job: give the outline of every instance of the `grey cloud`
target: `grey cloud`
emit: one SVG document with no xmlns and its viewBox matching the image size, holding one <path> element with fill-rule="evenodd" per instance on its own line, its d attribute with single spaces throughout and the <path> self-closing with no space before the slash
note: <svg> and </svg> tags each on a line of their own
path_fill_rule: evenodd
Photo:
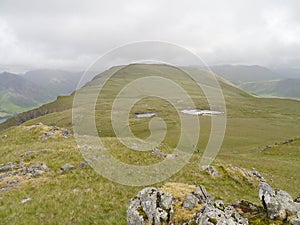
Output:
<svg viewBox="0 0 300 225">
<path fill-rule="evenodd" d="M 30 0 L 26 1 L 2 0 L 0 4 L 0 61 L 3 68 L 18 65 L 29 67 L 41 67 L 73 69 L 83 69 L 100 56 L 111 49 L 129 42 L 145 40 L 160 40 L 180 45 L 196 53 L 209 64 L 231 63 L 256 64 L 271 66 L 298 66 L 300 61 L 299 47 L 300 25 L 299 13 L 300 9 L 300 2 L 272 0 L 264 1 L 240 1 L 236 0 L 226 1 L 165 1 L 141 1 L 135 0 L 123 1 L 119 0 L 107 1 L 90 1 L 70 0 L 60 1 L 56 0 L 46 1 Z"/>
</svg>

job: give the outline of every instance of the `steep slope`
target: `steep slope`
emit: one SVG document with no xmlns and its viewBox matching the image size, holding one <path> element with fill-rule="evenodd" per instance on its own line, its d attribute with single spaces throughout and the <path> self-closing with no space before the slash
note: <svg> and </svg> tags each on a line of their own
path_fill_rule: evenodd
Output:
<svg viewBox="0 0 300 225">
<path fill-rule="evenodd" d="M 79 80 L 82 74 L 82 73 L 78 72 L 78 73 L 59 70 L 36 70 L 32 71 L 29 71 L 24 74 L 23 77 L 38 85 L 42 86 L 46 88 L 57 96 L 62 95 L 68 95 L 72 93 L 76 88 Z"/>
<path fill-rule="evenodd" d="M 5 72 L 0 75 L 0 110 L 2 113 L 2 117 L 9 116 L 19 112 L 25 111 L 55 99 L 54 95 L 43 88 L 17 75 Z"/>
</svg>

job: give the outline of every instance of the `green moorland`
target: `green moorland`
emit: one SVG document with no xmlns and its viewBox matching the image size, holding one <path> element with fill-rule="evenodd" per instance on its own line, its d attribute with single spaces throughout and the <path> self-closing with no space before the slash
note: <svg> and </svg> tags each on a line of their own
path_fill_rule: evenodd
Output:
<svg viewBox="0 0 300 225">
<path fill-rule="evenodd" d="M 72 107 L 73 96 L 61 98 L 54 102 L 39 108 L 39 112 L 47 109 L 50 113 L 41 113 L 41 117 L 36 111 L 30 111 L 31 115 L 36 113 L 40 116 L 36 118 L 23 114 L 25 123 L 18 126 L 10 126 L 17 121 L 13 119 L 0 126 L 0 165 L 24 160 L 28 164 L 44 162 L 52 171 L 37 178 L 27 179 L 22 177 L 18 179 L 24 179 L 17 188 L 4 192 L 0 192 L 0 212 L 1 224 L 126 224 L 126 210 L 129 202 L 143 187 L 126 186 L 112 182 L 98 174 L 90 167 L 79 168 L 61 173 L 60 167 L 67 163 L 77 166 L 84 160 L 78 149 L 74 137 L 42 140 L 43 130 L 40 126 L 27 127 L 40 123 L 51 126 L 57 126 L 72 129 Z M 230 164 L 251 170 L 254 166 L 272 186 L 285 190 L 295 198 L 299 195 L 300 177 L 300 135 L 299 131 L 300 119 L 300 102 L 296 100 L 259 98 L 252 96 L 218 77 L 224 94 L 227 110 L 227 124 L 225 137 L 222 147 L 213 164 L 222 176 L 218 178 L 214 178 L 199 169 L 199 163 L 208 140 L 211 126 L 211 117 L 205 116 L 199 116 L 201 129 L 199 141 L 196 145 L 200 152 L 196 152 L 182 169 L 167 180 L 152 186 L 160 187 L 166 182 L 176 182 L 199 185 L 203 184 L 216 199 L 221 199 L 228 203 L 234 203 L 240 199 L 246 199 L 258 204 L 257 189 L 257 182 L 250 183 L 237 174 L 229 173 L 228 168 Z M 139 77 L 155 75 L 170 78 L 186 90 L 192 98 L 197 108 L 202 109 L 209 109 L 207 101 L 199 87 L 181 71 L 175 68 L 163 65 L 131 65 L 119 70 L 105 86 L 99 96 L 95 110 L 95 115 L 98 133 L 113 156 L 123 162 L 136 165 L 149 165 L 163 160 L 147 152 L 138 152 L 129 150 L 119 143 L 112 129 L 110 113 L 113 101 L 117 93 L 123 88 L 125 84 Z M 180 125 L 179 116 L 173 106 L 159 98 L 149 97 L 142 99 L 135 104 L 130 113 L 129 124 L 134 134 L 140 138 L 146 138 L 150 133 L 148 128 L 149 118 L 135 119 L 133 113 L 151 112 L 155 111 L 166 123 L 168 132 L 160 148 L 164 153 L 171 153 L 177 142 L 180 132 Z M 85 92 L 102 80 L 100 76 L 79 91 Z M 32 200 L 21 205 L 20 200 L 32 197 Z M 35 153 L 25 159 L 24 154 L 29 151 Z M 259 224 L 258 220 L 249 224 Z M 259 223 L 267 224 L 266 220 Z M 205 76 L 206 72 L 200 72 Z"/>
</svg>

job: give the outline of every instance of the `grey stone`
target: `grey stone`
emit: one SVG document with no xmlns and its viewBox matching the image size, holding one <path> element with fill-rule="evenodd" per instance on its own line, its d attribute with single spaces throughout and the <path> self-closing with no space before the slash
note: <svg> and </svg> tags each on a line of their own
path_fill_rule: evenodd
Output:
<svg viewBox="0 0 300 225">
<path fill-rule="evenodd" d="M 81 163 L 77 166 L 80 168 L 88 167 L 89 166 L 88 162 L 79 162 Z"/>
<path fill-rule="evenodd" d="M 216 200 L 214 203 L 214 206 L 219 209 L 222 210 L 226 209 L 225 208 L 224 202 L 220 200 Z"/>
<path fill-rule="evenodd" d="M 267 214 L 270 219 L 280 219 L 285 220 L 289 216 L 293 216 L 297 214 L 298 213 L 296 212 L 300 210 L 300 204 L 293 201 L 292 197 L 286 192 L 281 190 L 274 190 L 270 185 L 265 182 L 261 182 L 259 185 L 259 197 Z"/>
<path fill-rule="evenodd" d="M 70 164 L 67 164 L 63 165 L 60 169 L 63 171 L 67 171 L 75 169 L 75 166 L 74 166 Z"/>
<path fill-rule="evenodd" d="M 197 187 L 196 188 L 196 189 L 194 193 L 195 196 L 199 199 L 199 203 L 202 204 L 212 203 L 213 201 L 213 199 L 209 193 L 207 192 L 205 187 L 201 185 Z"/>
<path fill-rule="evenodd" d="M 210 165 L 208 166 L 203 166 L 201 169 L 205 171 L 210 175 L 213 177 L 220 177 L 220 175 L 218 171 L 217 172 L 216 168 Z"/>
<path fill-rule="evenodd" d="M 159 197 L 158 205 L 159 207 L 165 210 L 169 210 L 167 211 L 173 210 L 173 196 L 160 192 L 158 192 L 158 199 Z"/>
<path fill-rule="evenodd" d="M 9 165 L 5 165 L 7 166 L 0 167 L 0 173 L 5 172 L 11 171 L 12 170 L 12 166 Z"/>
<path fill-rule="evenodd" d="M 27 152 L 22 155 L 23 158 L 27 158 L 32 156 L 36 154 L 36 153 L 32 151 L 29 151 Z"/>
<path fill-rule="evenodd" d="M 240 216 L 234 208 L 230 206 L 226 207 L 223 212 L 223 210 L 217 208 L 210 204 L 208 204 L 204 206 L 204 207 L 200 212 L 196 214 L 194 218 L 190 220 L 188 224 L 207 225 L 216 225 L 214 224 L 223 225 L 247 225 L 249 224 L 247 219 Z"/>
<path fill-rule="evenodd" d="M 193 194 L 188 194 L 183 203 L 183 207 L 187 209 L 191 209 L 195 208 L 198 203 L 199 199 Z"/>
<path fill-rule="evenodd" d="M 19 182 L 19 180 L 13 179 L 9 180 L 8 181 L 7 179 L 6 184 L 11 185 L 20 183 Z"/>
<path fill-rule="evenodd" d="M 165 154 L 159 151 L 159 149 L 155 148 L 153 148 L 152 153 L 152 154 L 156 156 L 165 158 L 167 155 L 168 154 Z"/>
<path fill-rule="evenodd" d="M 138 224 L 143 225 L 148 224 L 159 225 L 164 224 L 169 222 L 172 217 L 174 211 L 172 203 L 173 203 L 173 198 L 172 196 L 159 191 L 157 188 L 152 187 L 148 187 L 140 191 L 135 198 L 131 200 L 129 206 L 127 210 L 127 225 L 134 225 Z"/>
</svg>

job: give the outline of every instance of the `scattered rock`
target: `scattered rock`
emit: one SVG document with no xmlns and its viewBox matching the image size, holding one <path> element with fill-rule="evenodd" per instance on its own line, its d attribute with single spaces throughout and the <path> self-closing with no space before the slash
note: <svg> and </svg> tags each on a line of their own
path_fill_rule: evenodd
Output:
<svg viewBox="0 0 300 225">
<path fill-rule="evenodd" d="M 242 180 L 246 179 L 246 181 L 252 184 L 252 183 L 257 182 L 263 181 L 265 180 L 263 176 L 254 168 L 253 167 L 252 171 L 248 170 L 247 169 L 236 166 L 228 165 L 230 167 L 225 168 L 225 169 L 229 174 L 231 177 L 237 180 L 240 180 L 238 175 L 239 173 L 242 177 L 241 176 Z"/>
<path fill-rule="evenodd" d="M 220 175 L 218 171 L 217 172 L 216 168 L 210 165 L 206 166 L 203 166 L 201 169 L 205 171 L 210 175 L 213 177 L 220 177 Z"/>
<path fill-rule="evenodd" d="M 16 162 L 14 163 L 10 162 L 5 166 L 0 167 L 2 168 L 6 168 L 1 171 L 0 172 L 0 192 L 11 190 L 13 188 L 17 187 L 22 181 L 23 180 L 18 178 L 23 175 L 25 178 L 35 178 L 40 176 L 45 173 L 50 171 L 46 164 L 42 163 L 33 164 L 29 165 L 23 162 Z M 2 171 L 6 171 L 5 173 Z"/>
<path fill-rule="evenodd" d="M 63 165 L 60 169 L 63 171 L 67 171 L 75 169 L 75 168 L 76 167 L 71 164 L 67 164 Z"/>
<path fill-rule="evenodd" d="M 26 158 L 29 158 L 36 154 L 36 152 L 31 151 L 29 151 L 25 153 L 20 157 Z"/>
<path fill-rule="evenodd" d="M 47 140 L 51 138 L 53 139 L 54 138 L 58 138 L 60 137 L 65 138 L 69 138 L 72 134 L 72 132 L 67 129 L 54 126 L 55 127 L 49 127 L 48 131 L 44 132 L 41 138 L 43 141 Z M 45 126 L 44 124 L 43 126 Z"/>
<path fill-rule="evenodd" d="M 292 143 L 293 141 L 293 139 L 291 139 L 284 141 L 283 144 L 287 144 L 285 145 Z"/>
<path fill-rule="evenodd" d="M 261 182 L 259 185 L 259 197 L 265 210 L 266 210 L 267 214 L 270 219 L 274 219 L 289 220 L 289 217 L 294 218 L 294 222 L 297 217 L 298 217 L 297 212 L 299 213 L 300 209 L 300 203 L 296 202 L 294 202 L 291 196 L 286 192 L 281 190 L 275 189 L 273 189 L 270 185 L 265 182 Z"/>
<path fill-rule="evenodd" d="M 19 180 L 15 179 L 9 179 L 11 180 L 7 180 L 6 183 L 6 184 L 11 185 L 18 184 L 19 182 Z"/>
<path fill-rule="evenodd" d="M 19 202 L 22 204 L 23 204 L 27 202 L 32 200 L 32 198 L 27 198 L 23 199 Z"/>
<path fill-rule="evenodd" d="M 164 158 L 168 155 L 166 154 L 165 154 L 159 151 L 159 149 L 155 148 L 153 148 L 152 153 L 153 155 Z"/>
<path fill-rule="evenodd" d="M 13 168 L 9 165 L 5 165 L 7 166 L 0 167 L 0 173 L 5 172 L 11 171 L 12 169 Z"/>
<path fill-rule="evenodd" d="M 199 199 L 199 203 L 201 204 L 205 204 L 212 203 L 213 201 L 213 199 L 209 193 L 207 192 L 205 187 L 201 185 L 197 187 L 196 188 L 196 189 L 194 193 L 195 196 Z"/>
<path fill-rule="evenodd" d="M 89 163 L 87 162 L 79 162 L 81 163 L 77 166 L 80 168 L 88 167 L 89 165 Z"/>
</svg>

